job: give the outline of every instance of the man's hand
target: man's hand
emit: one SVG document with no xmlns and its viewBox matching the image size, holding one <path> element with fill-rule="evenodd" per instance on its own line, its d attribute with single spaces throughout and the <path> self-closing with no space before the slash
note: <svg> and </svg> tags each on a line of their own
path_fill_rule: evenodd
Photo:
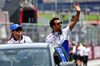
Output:
<svg viewBox="0 0 100 66">
<path fill-rule="evenodd" d="M 13 56 L 12 59 L 13 60 L 16 62 L 20 62 L 20 60 L 16 60 L 15 56 L 14 58 Z"/>
<path fill-rule="evenodd" d="M 78 21 L 81 9 L 79 6 L 79 3 L 74 3 L 74 5 L 73 5 L 75 9 L 77 12 L 76 16 L 74 18 L 69 26 L 71 32 L 77 22 Z"/>
<path fill-rule="evenodd" d="M 74 3 L 74 5 L 73 5 L 75 9 L 79 14 L 81 10 L 81 8 L 79 7 L 79 3 Z"/>
</svg>

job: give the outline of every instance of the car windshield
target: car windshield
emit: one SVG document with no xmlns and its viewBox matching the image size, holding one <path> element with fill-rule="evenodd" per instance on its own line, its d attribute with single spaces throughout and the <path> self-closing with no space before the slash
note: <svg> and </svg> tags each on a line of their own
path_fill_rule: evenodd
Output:
<svg viewBox="0 0 100 66">
<path fill-rule="evenodd" d="M 49 53 L 47 49 L 42 49 L 44 48 L 40 49 L 41 48 L 37 49 L 27 49 L 23 48 L 25 49 L 12 49 L 0 50 L 0 66 L 50 66 L 50 62 Z"/>
</svg>

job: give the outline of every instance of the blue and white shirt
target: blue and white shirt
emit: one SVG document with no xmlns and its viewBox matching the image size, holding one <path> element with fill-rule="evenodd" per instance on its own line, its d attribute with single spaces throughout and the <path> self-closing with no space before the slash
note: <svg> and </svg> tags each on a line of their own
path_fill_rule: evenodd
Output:
<svg viewBox="0 0 100 66">
<path fill-rule="evenodd" d="M 21 40 L 20 41 L 16 40 L 13 36 L 7 43 L 9 44 L 22 43 L 32 43 L 33 42 L 30 38 L 30 37 L 22 35 Z"/>
<path fill-rule="evenodd" d="M 52 33 L 47 36 L 45 41 L 48 43 L 52 43 L 61 44 L 65 41 L 68 40 L 68 36 L 70 32 L 70 30 L 69 26 L 63 29 L 62 30 L 62 34 L 55 35 Z"/>
<path fill-rule="evenodd" d="M 52 33 L 47 36 L 45 41 L 48 43 L 56 44 L 60 44 L 62 47 L 63 45 L 63 47 L 66 51 L 69 57 L 70 57 L 69 54 L 69 49 L 68 40 L 68 36 L 70 32 L 70 30 L 69 26 L 63 29 L 62 30 L 62 34 L 55 35 Z"/>
</svg>

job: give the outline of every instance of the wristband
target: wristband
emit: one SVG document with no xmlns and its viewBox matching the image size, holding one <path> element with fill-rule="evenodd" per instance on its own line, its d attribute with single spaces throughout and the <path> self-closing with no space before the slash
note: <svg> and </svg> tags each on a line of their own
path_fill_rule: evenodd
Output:
<svg viewBox="0 0 100 66">
<path fill-rule="evenodd" d="M 80 14 L 78 11 L 77 14 Z"/>
</svg>

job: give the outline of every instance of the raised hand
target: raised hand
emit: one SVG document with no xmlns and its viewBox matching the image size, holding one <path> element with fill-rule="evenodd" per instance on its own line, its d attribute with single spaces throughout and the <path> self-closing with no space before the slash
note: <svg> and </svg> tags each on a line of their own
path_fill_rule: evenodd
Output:
<svg viewBox="0 0 100 66">
<path fill-rule="evenodd" d="M 74 3 L 73 5 L 76 11 L 79 12 L 81 11 L 81 9 L 79 5 L 79 3 Z"/>
</svg>

